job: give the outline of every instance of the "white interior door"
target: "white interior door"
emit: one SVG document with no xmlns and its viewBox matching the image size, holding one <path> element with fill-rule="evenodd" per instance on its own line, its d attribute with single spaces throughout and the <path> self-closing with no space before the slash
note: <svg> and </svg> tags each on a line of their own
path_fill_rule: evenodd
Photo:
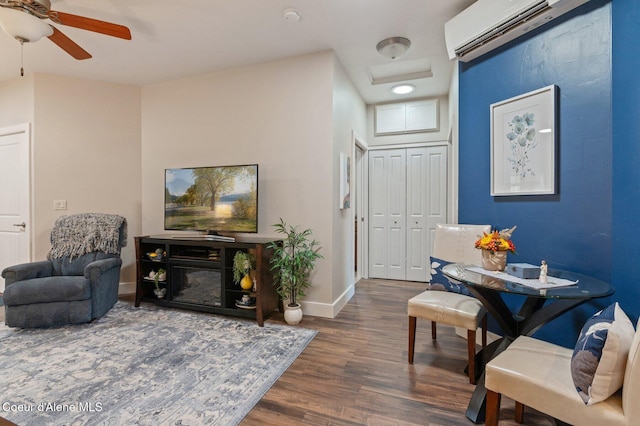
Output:
<svg viewBox="0 0 640 426">
<path fill-rule="evenodd" d="M 28 124 L 0 128 L 0 267 L 0 271 L 9 266 L 30 261 L 30 129 Z M 0 292 L 4 292 L 4 280 L 0 278 Z"/>
<path fill-rule="evenodd" d="M 369 277 L 376 278 L 405 279 L 405 272 L 406 220 L 405 216 L 406 198 L 406 149 L 396 149 L 393 150 L 369 151 Z"/>
<path fill-rule="evenodd" d="M 407 280 L 423 282 L 428 280 L 429 257 L 433 246 L 433 237 L 437 223 L 446 223 L 447 203 L 446 185 L 447 179 L 447 146 L 437 146 L 431 147 L 407 149 L 407 271 L 406 276 Z"/>
<path fill-rule="evenodd" d="M 406 269 L 406 150 L 400 149 L 398 150 L 390 150 L 388 153 L 388 165 L 387 169 L 389 182 L 389 191 L 387 195 L 388 212 L 387 223 L 387 229 L 389 234 L 389 238 L 387 252 L 387 278 L 400 280 L 405 279 Z"/>
<path fill-rule="evenodd" d="M 415 148 L 369 151 L 369 276 L 373 278 L 383 278 L 427 282 L 430 251 L 432 246 L 433 232 L 437 223 L 446 222 L 447 212 L 447 146 L 431 146 Z"/>
<path fill-rule="evenodd" d="M 414 281 L 424 281 L 426 276 L 426 268 L 428 253 L 426 221 L 429 194 L 425 189 L 429 187 L 428 153 L 427 148 L 416 148 L 407 150 L 407 264 L 406 279 Z"/>
<path fill-rule="evenodd" d="M 436 225 L 439 223 L 448 223 L 447 219 L 448 217 L 449 195 L 451 192 L 447 183 L 449 171 L 448 146 L 441 146 L 439 147 L 431 147 L 428 153 L 429 180 L 426 184 L 428 191 L 428 201 L 426 211 L 426 222 L 428 241 L 427 239 L 428 256 L 430 256 L 434 240 Z"/>
<path fill-rule="evenodd" d="M 388 185 L 385 168 L 386 158 L 386 153 L 383 151 L 369 151 L 369 264 L 369 278 L 386 278 L 387 271 L 386 250 L 388 237 L 386 227 L 387 205 L 386 196 Z"/>
</svg>

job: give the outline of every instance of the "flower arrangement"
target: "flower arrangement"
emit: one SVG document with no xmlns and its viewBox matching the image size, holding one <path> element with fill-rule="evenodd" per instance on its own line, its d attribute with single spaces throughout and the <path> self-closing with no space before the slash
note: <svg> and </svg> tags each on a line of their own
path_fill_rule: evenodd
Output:
<svg viewBox="0 0 640 426">
<path fill-rule="evenodd" d="M 475 248 L 489 251 L 493 253 L 500 251 L 508 251 L 514 254 L 516 249 L 514 244 L 511 240 L 511 235 L 516 228 L 516 226 L 509 229 L 504 229 L 500 231 L 495 230 L 488 234 L 486 233 L 475 242 Z"/>
</svg>

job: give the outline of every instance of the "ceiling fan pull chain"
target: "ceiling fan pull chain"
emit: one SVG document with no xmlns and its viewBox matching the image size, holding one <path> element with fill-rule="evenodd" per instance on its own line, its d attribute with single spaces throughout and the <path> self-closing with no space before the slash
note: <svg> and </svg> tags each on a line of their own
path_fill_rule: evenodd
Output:
<svg viewBox="0 0 640 426">
<path fill-rule="evenodd" d="M 21 45 L 21 63 L 20 74 L 22 78 L 24 75 L 24 70 L 23 66 L 24 62 L 24 40 L 20 39 L 19 41 Z"/>
</svg>

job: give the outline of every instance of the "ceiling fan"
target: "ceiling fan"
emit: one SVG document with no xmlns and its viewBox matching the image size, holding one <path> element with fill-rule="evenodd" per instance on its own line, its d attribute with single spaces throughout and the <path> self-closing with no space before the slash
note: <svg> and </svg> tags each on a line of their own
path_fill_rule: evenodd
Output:
<svg viewBox="0 0 640 426">
<path fill-rule="evenodd" d="M 125 26 L 63 12 L 51 10 L 51 0 L 0 0 L 0 26 L 8 34 L 21 43 L 38 41 L 41 37 L 47 37 L 54 43 L 74 58 L 80 60 L 91 58 L 90 54 L 55 27 L 49 24 L 47 20 L 53 23 L 78 28 L 128 40 L 132 39 L 130 30 Z"/>
</svg>

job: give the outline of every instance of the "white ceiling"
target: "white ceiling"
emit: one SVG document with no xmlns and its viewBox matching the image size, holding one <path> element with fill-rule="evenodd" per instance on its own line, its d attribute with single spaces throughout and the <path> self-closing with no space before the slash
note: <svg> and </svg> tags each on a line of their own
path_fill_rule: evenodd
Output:
<svg viewBox="0 0 640 426">
<path fill-rule="evenodd" d="M 442 24 L 471 4 L 473 0 L 169 0 L 53 0 L 51 9 L 124 25 L 130 28 L 133 40 L 128 41 L 61 25 L 54 25 L 91 54 L 93 58 L 82 61 L 75 60 L 47 39 L 24 45 L 23 60 L 25 72 L 42 72 L 142 86 L 239 66 L 332 49 L 349 74 L 365 102 L 371 104 L 403 98 L 390 93 L 391 83 L 373 86 L 370 82 L 371 72 L 386 74 L 404 74 L 419 67 L 430 66 L 434 77 L 411 80 L 418 90 L 405 98 L 431 97 L 448 93 L 452 63 L 447 57 Z M 19 43 L 0 30 L 0 81 L 20 76 L 21 50 Z M 379 41 L 392 36 L 404 36 L 412 41 L 411 49 L 395 62 L 382 57 L 374 48 Z M 290 23 L 283 19 L 282 10 L 293 7 L 303 16 L 299 23 Z"/>
</svg>

